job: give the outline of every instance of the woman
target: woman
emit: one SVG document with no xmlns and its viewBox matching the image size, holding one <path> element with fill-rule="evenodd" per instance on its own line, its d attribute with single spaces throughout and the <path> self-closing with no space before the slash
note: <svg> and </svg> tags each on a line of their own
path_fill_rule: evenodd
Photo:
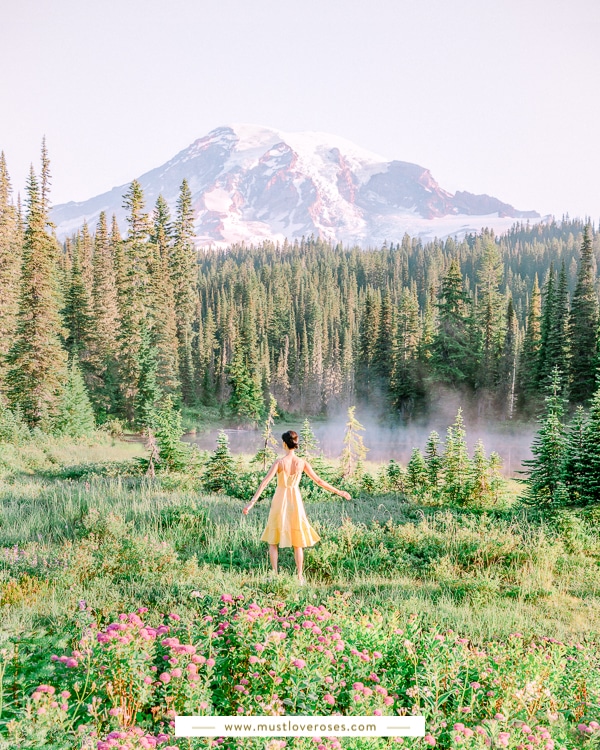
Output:
<svg viewBox="0 0 600 750">
<path fill-rule="evenodd" d="M 274 573 L 277 574 L 278 559 L 278 547 L 293 547 L 299 582 L 305 584 L 303 573 L 303 548 L 313 546 L 320 538 L 308 521 L 298 486 L 304 471 L 315 483 L 329 491 L 340 495 L 348 500 L 352 499 L 349 493 L 335 488 L 319 477 L 307 461 L 295 455 L 295 450 L 298 446 L 298 434 L 291 430 L 282 435 L 282 444 L 286 454 L 274 462 L 250 502 L 242 511 L 246 516 L 276 473 L 278 477 L 277 488 L 273 498 L 266 527 L 260 540 L 269 542 L 269 557 Z"/>
</svg>

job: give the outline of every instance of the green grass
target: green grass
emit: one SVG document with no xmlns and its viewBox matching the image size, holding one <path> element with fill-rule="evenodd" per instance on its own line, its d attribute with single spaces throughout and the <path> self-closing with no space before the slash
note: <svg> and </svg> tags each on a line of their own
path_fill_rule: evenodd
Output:
<svg viewBox="0 0 600 750">
<path fill-rule="evenodd" d="M 587 643 L 593 652 L 600 643 L 600 510 L 565 512 L 546 518 L 516 502 L 499 510 L 421 506 L 398 494 L 305 502 L 309 517 L 322 541 L 304 554 L 308 587 L 297 586 L 292 550 L 280 550 L 280 577 L 268 579 L 267 545 L 260 541 L 275 484 L 267 488 L 263 499 L 247 517 L 242 515 L 243 500 L 202 493 L 198 477 L 180 475 L 142 476 L 137 458 L 144 454 L 143 444 L 102 437 L 72 445 L 52 439 L 20 447 L 0 447 L 0 613 L 0 673 L 5 649 L 11 694 L 7 715 L 23 717 L 34 685 L 50 681 L 49 655 L 77 647 L 80 603 L 101 623 L 144 605 L 155 618 L 172 611 L 194 620 L 198 601 L 218 603 L 222 592 L 244 595 L 244 601 L 296 609 L 344 597 L 352 617 L 361 618 L 380 611 L 402 623 L 417 615 L 423 627 L 464 635 L 480 645 L 493 640 L 508 643 L 511 633 Z"/>
<path fill-rule="evenodd" d="M 596 636 L 600 631 L 600 538 L 594 515 L 567 515 L 570 523 L 542 522 L 532 510 L 518 508 L 497 512 L 417 506 L 397 494 L 368 498 L 307 503 L 308 515 L 323 540 L 306 553 L 306 569 L 311 591 L 324 595 L 337 587 L 352 592 L 359 608 L 390 606 L 424 613 L 433 621 L 485 637 L 502 637 L 515 629 L 558 636 Z M 270 488 L 265 491 L 265 498 L 246 518 L 240 513 L 244 502 L 224 496 L 202 494 L 195 479 L 160 478 L 153 480 L 138 476 L 110 476 L 123 460 L 129 470 L 142 445 L 112 441 L 102 445 L 52 446 L 44 449 L 50 465 L 40 473 L 14 473 L 0 481 L 0 547 L 21 547 L 30 556 L 76 555 L 99 523 L 105 523 L 104 535 L 139 543 L 141 549 L 167 542 L 179 565 L 203 568 L 203 586 L 219 590 L 223 575 L 233 586 L 264 592 L 262 580 L 267 570 L 267 546 L 259 540 L 268 515 Z M 80 580 L 69 582 L 69 590 L 93 601 L 104 573 L 81 571 Z M 115 595 L 136 598 L 126 569 L 110 575 Z M 63 595 L 64 581 L 56 576 L 35 599 L 37 603 Z M 4 587 L 18 585 L 20 571 L 4 559 L 0 567 Z M 294 567 L 291 549 L 280 550 L 280 567 L 290 575 L 282 582 L 291 585 Z M 26 573 L 44 582 L 44 570 L 38 567 Z M 30 605 L 25 598 L 19 605 L 25 612 Z M 145 587 L 143 572 L 135 584 Z"/>
</svg>

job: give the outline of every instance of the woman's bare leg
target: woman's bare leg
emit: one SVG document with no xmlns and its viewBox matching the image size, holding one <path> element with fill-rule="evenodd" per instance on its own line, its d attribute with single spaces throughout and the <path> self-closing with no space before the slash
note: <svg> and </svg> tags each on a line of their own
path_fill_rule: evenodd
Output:
<svg viewBox="0 0 600 750">
<path fill-rule="evenodd" d="M 271 565 L 273 570 L 276 575 L 278 571 L 278 544 L 269 544 L 269 556 Z"/>
<path fill-rule="evenodd" d="M 302 547 L 294 547 L 294 555 L 298 574 L 298 578 L 301 582 L 303 579 L 303 566 L 304 556 Z"/>
</svg>

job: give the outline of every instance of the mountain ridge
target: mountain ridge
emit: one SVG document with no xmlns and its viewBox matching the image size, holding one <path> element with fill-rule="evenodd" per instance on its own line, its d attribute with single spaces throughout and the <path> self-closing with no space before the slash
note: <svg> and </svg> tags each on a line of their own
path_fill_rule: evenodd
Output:
<svg viewBox="0 0 600 750">
<path fill-rule="evenodd" d="M 238 124 L 218 127 L 188 146 L 162 165 L 138 177 L 146 199 L 146 211 L 151 212 L 158 195 L 162 194 L 173 212 L 183 177 L 187 179 L 192 195 L 198 246 L 224 246 L 241 242 L 254 243 L 269 239 L 277 241 L 290 240 L 313 234 L 327 240 L 364 246 L 399 240 L 406 233 L 424 238 L 459 236 L 486 227 L 499 231 L 507 230 L 518 219 L 542 219 L 536 211 L 520 211 L 492 196 L 460 191 L 453 194 L 441 187 L 428 169 L 414 163 L 387 159 L 338 136 L 311 131 L 291 133 L 255 125 Z M 122 197 L 127 188 L 126 184 L 84 201 L 56 205 L 51 213 L 60 239 L 74 233 L 86 222 L 94 226 L 101 211 L 116 215 L 122 231 L 126 226 Z"/>
</svg>

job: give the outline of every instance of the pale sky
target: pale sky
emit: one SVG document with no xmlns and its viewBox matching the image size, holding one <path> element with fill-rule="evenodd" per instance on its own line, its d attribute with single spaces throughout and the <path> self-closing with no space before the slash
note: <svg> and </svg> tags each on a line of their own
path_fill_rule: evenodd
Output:
<svg viewBox="0 0 600 750">
<path fill-rule="evenodd" d="M 337 134 L 387 158 L 414 162 L 429 169 L 443 188 L 490 194 L 523 210 L 535 209 L 544 214 L 600 217 L 600 4 L 599 0 L 235 0 L 52 0 L 2 0 L 0 19 L 0 150 L 4 150 L 15 191 L 22 190 L 31 161 L 38 171 L 41 136 L 46 135 L 53 172 L 52 203 L 83 200 L 120 185 L 161 164 L 217 126 L 245 122 L 291 131 L 312 130 Z"/>
</svg>

